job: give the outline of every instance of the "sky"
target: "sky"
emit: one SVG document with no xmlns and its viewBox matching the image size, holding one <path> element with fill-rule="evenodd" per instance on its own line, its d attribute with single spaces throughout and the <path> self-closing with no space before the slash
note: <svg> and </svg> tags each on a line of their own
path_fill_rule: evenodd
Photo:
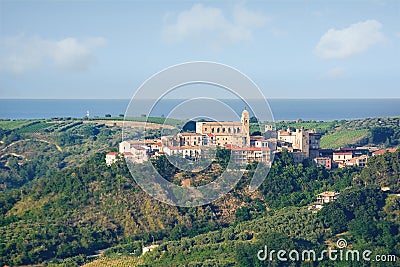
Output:
<svg viewBox="0 0 400 267">
<path fill-rule="evenodd" d="M 143 82 L 154 74 L 170 66 L 191 61 L 208 61 L 217 62 L 234 67 L 249 77 L 259 86 L 266 98 L 400 98 L 400 1 L 369 0 L 359 1 L 182 1 L 10 1 L 0 0 L 0 98 L 79 99 L 129 99 Z"/>
</svg>

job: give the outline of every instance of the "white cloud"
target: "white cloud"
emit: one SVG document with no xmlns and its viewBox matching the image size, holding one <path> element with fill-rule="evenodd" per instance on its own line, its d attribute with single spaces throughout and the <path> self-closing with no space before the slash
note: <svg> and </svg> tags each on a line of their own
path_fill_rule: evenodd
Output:
<svg viewBox="0 0 400 267">
<path fill-rule="evenodd" d="M 171 14 L 168 14 L 163 30 L 163 36 L 165 41 L 169 43 L 176 43 L 184 41 L 204 41 L 215 47 L 221 47 L 222 45 L 253 40 L 254 30 L 265 25 L 268 19 L 267 17 L 247 9 L 240 5 L 236 5 L 228 18 L 219 8 L 205 6 L 201 4 L 195 4 L 191 9 L 183 11 L 175 16 L 175 21 L 171 22 Z"/>
<path fill-rule="evenodd" d="M 366 21 L 353 24 L 346 28 L 340 30 L 330 29 L 321 37 L 315 49 L 318 56 L 324 59 L 337 59 L 350 57 L 354 55 L 362 53 L 368 50 L 372 46 L 377 44 L 385 40 L 384 34 L 381 32 L 382 24 L 375 20 L 368 20 Z"/>
<path fill-rule="evenodd" d="M 70 38 L 55 40 L 45 39 L 38 37 L 28 37 L 24 35 L 20 35 L 12 37 L 4 38 L 0 40 L 0 69 L 18 74 L 41 66 L 48 62 L 62 68 L 75 71 L 85 70 L 95 61 L 95 57 L 93 51 L 96 47 L 104 45 L 106 41 L 103 37 L 82 39 Z"/>
<path fill-rule="evenodd" d="M 346 69 L 342 67 L 336 67 L 331 69 L 322 75 L 321 78 L 325 79 L 329 79 L 333 80 L 343 78 L 345 75 Z"/>
</svg>

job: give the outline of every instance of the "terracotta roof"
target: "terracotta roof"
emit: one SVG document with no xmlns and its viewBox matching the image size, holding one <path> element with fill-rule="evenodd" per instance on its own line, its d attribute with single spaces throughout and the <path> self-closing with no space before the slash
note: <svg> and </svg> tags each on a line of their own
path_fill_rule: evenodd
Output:
<svg viewBox="0 0 400 267">
<path fill-rule="evenodd" d="M 270 149 L 266 147 L 240 147 L 229 145 L 225 145 L 226 148 L 234 151 L 269 151 Z"/>
<path fill-rule="evenodd" d="M 120 153 L 118 152 L 108 152 L 107 155 L 117 155 Z"/>
<path fill-rule="evenodd" d="M 139 150 L 144 150 L 146 149 L 140 146 L 133 146 L 134 149 Z"/>
<path fill-rule="evenodd" d="M 168 146 L 165 148 L 168 148 L 172 150 L 178 150 L 193 149 L 199 149 L 199 146 Z"/>
<path fill-rule="evenodd" d="M 134 154 L 130 152 L 124 152 L 123 155 L 126 156 L 131 156 Z"/>
<path fill-rule="evenodd" d="M 339 193 L 331 191 L 327 191 L 323 192 L 319 194 L 318 195 L 318 196 L 325 197 L 333 197 L 339 195 Z"/>
<path fill-rule="evenodd" d="M 292 135 L 291 131 L 290 133 L 285 131 L 278 131 L 278 134 L 282 136 L 291 136 Z"/>
<path fill-rule="evenodd" d="M 197 133 L 185 132 L 183 133 L 179 133 L 180 135 L 187 136 L 200 136 L 203 134 Z"/>
<path fill-rule="evenodd" d="M 352 155 L 352 152 L 350 151 L 337 151 L 332 153 L 335 155 Z"/>
<path fill-rule="evenodd" d="M 392 153 L 396 152 L 396 148 L 391 148 L 393 149 L 384 149 L 373 152 L 372 155 L 381 155 L 387 152 Z"/>
</svg>

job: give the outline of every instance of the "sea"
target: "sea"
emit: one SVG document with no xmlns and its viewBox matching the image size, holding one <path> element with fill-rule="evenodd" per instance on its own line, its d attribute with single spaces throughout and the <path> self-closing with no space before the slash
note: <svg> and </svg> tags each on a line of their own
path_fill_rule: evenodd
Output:
<svg viewBox="0 0 400 267">
<path fill-rule="evenodd" d="M 272 99 L 268 100 L 269 107 L 273 115 L 274 121 L 291 120 L 307 120 L 326 121 L 361 118 L 388 117 L 400 116 L 400 98 L 394 98 L 392 99 Z M 82 118 L 88 115 L 92 118 L 97 117 L 103 117 L 107 114 L 114 116 L 120 116 L 124 115 L 130 102 L 130 99 L 0 99 L 0 119 L 38 119 L 61 118 L 69 117 L 74 118 Z M 164 116 L 184 101 L 181 99 L 164 99 L 158 103 L 152 111 L 151 116 Z M 237 99 L 223 99 L 222 101 L 238 114 L 248 105 L 257 104 L 257 100 L 252 100 L 245 104 Z M 212 110 L 212 108 L 207 106 L 199 106 L 200 109 L 208 109 L 209 112 L 218 114 L 219 109 Z M 149 99 L 142 99 L 141 103 L 153 103 L 156 101 Z M 187 119 L 182 114 L 176 119 Z M 191 106 L 195 109 L 196 102 Z M 140 112 L 137 114 L 129 114 L 140 116 Z M 268 105 L 264 107 L 268 109 Z"/>
</svg>

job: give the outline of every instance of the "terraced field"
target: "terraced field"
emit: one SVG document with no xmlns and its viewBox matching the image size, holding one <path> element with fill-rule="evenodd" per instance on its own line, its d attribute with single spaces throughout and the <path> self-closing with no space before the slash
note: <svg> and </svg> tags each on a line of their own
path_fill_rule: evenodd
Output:
<svg viewBox="0 0 400 267">
<path fill-rule="evenodd" d="M 332 149 L 336 149 L 340 147 L 345 147 L 351 144 L 356 144 L 363 140 L 363 139 L 368 138 L 370 134 L 368 130 L 367 129 L 363 129 L 361 130 L 345 130 L 332 133 L 324 135 L 321 139 L 320 144 L 322 148 Z"/>
</svg>

